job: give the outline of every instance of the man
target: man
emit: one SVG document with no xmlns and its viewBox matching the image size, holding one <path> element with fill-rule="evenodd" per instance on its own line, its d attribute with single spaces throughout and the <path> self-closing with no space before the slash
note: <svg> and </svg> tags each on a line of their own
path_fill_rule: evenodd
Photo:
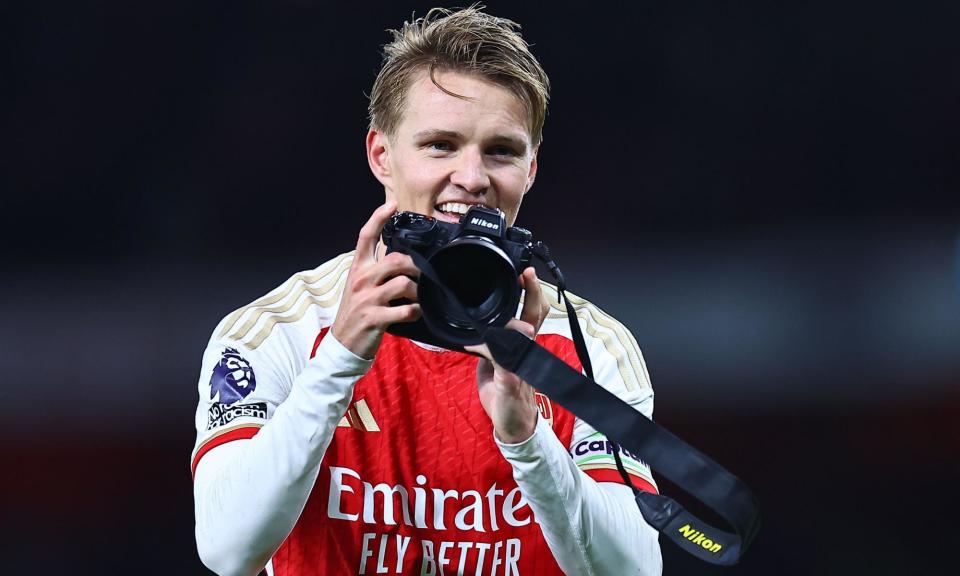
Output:
<svg viewBox="0 0 960 576">
<path fill-rule="evenodd" d="M 547 103 L 548 79 L 512 23 L 471 8 L 455 12 L 436 10 L 395 32 L 371 95 L 371 126 L 365 143 L 370 167 L 387 196 L 360 232 L 356 250 L 294 277 L 273 292 L 226 317 L 216 328 L 205 353 L 199 381 L 198 436 L 193 455 L 198 550 L 206 565 L 220 574 L 338 574 L 659 574 L 662 568 L 656 532 L 646 524 L 614 468 L 611 444 L 593 429 L 490 360 L 485 346 L 470 347 L 470 354 L 449 351 L 384 333 L 388 325 L 419 319 L 415 279 L 420 273 L 407 255 L 386 253 L 378 234 L 395 211 L 414 211 L 453 223 L 474 203 L 501 209 L 511 225 L 537 171 L 537 153 Z M 643 360 L 629 331 L 590 303 L 574 298 L 598 381 L 650 417 L 653 397 Z M 573 366 L 580 368 L 555 288 L 540 283 L 531 267 L 519 279 L 525 291 L 520 317 L 507 325 L 532 337 Z M 622 456 L 637 488 L 655 491 L 648 467 L 631 455 Z M 408 298 L 412 304 L 389 306 L 398 298 Z"/>
</svg>

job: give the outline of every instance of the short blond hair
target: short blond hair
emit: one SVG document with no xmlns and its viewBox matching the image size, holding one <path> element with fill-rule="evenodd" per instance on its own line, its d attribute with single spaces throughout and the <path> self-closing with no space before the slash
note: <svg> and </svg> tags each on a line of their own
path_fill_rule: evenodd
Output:
<svg viewBox="0 0 960 576">
<path fill-rule="evenodd" d="M 475 74 L 512 92 L 523 103 L 528 115 L 528 127 L 534 148 L 540 144 L 549 96 L 549 79 L 519 32 L 520 27 L 518 23 L 481 12 L 485 6 L 475 5 L 455 11 L 434 7 L 425 16 L 405 23 L 400 30 L 390 30 L 394 40 L 383 47 L 384 63 L 373 85 L 368 108 L 370 128 L 392 136 L 400 123 L 410 85 L 420 71 L 427 70 L 432 81 L 441 90 L 455 97 L 464 98 L 447 90 L 436 81 L 435 72 L 439 70 Z"/>
</svg>

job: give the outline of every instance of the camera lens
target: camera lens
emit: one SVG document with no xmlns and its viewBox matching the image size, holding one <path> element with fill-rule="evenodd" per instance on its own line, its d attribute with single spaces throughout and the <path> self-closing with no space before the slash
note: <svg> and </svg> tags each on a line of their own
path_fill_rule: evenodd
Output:
<svg viewBox="0 0 960 576">
<path fill-rule="evenodd" d="M 462 307 L 447 302 L 447 297 L 439 287 L 421 277 L 418 295 L 424 319 L 432 330 L 459 344 L 472 344 L 481 341 L 473 326 L 487 327 L 491 325 L 502 326 L 516 313 L 520 292 L 518 281 L 519 274 L 506 254 L 489 239 L 477 236 L 465 236 L 455 240 L 435 253 L 430 259 L 430 263 L 445 286 L 456 296 Z"/>
</svg>

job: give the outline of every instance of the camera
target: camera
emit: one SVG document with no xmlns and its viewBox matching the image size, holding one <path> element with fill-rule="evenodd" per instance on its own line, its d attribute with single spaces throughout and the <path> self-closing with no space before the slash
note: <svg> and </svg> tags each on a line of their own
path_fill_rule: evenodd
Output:
<svg viewBox="0 0 960 576">
<path fill-rule="evenodd" d="M 387 328 L 388 333 L 451 349 L 462 350 L 464 346 L 480 343 L 483 339 L 478 331 L 490 326 L 501 327 L 516 315 L 521 293 L 518 277 L 532 261 L 532 233 L 520 227 L 507 227 L 504 214 L 498 209 L 476 205 L 470 207 L 457 225 L 416 213 L 402 212 L 394 215 L 384 227 L 381 236 L 388 252 L 419 253 L 429 264 L 446 290 L 422 273 L 418 281 L 417 294 L 423 317 L 416 322 L 394 324 Z M 450 297 L 455 297 L 459 304 L 450 302 Z"/>
</svg>

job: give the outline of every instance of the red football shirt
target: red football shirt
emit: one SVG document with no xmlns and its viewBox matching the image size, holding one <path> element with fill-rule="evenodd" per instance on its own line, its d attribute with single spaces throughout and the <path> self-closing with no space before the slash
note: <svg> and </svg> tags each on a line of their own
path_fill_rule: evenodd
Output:
<svg viewBox="0 0 960 576">
<path fill-rule="evenodd" d="M 273 556 L 272 567 L 277 575 L 366 574 L 562 574 L 493 436 L 492 424 L 480 404 L 476 387 L 476 356 L 430 348 L 387 334 L 369 371 L 356 383 L 350 404 L 324 455 L 317 479 L 296 525 Z M 193 469 L 206 452 L 229 441 L 254 437 L 289 395 L 293 384 L 333 322 L 352 255 L 347 253 L 311 271 L 297 274 L 281 287 L 222 320 L 205 352 L 198 388 L 197 439 L 192 456 Z M 653 398 L 640 350 L 626 328 L 585 300 L 569 295 L 581 321 L 599 382 L 650 417 Z M 543 395 L 537 394 L 538 408 L 581 470 L 598 481 L 620 481 L 612 460 L 613 447 L 603 436 Z M 576 369 L 581 369 L 554 286 L 541 283 L 551 308 L 537 341 Z M 649 468 L 633 455 L 623 451 L 624 464 L 638 488 L 655 491 Z"/>
<path fill-rule="evenodd" d="M 480 405 L 476 387 L 477 358 L 463 353 L 428 350 L 408 340 L 386 334 L 370 371 L 356 385 L 351 406 L 325 455 L 316 485 L 295 528 L 273 557 L 275 575 L 338 574 L 348 569 L 356 574 L 562 574 L 512 476 L 511 469 L 494 442 L 492 424 Z M 560 440 L 569 447 L 574 421 L 573 415 L 541 396 L 537 397 L 542 417 L 549 418 Z M 539 342 L 576 368 L 580 369 L 571 341 L 556 335 L 541 336 Z"/>
</svg>

